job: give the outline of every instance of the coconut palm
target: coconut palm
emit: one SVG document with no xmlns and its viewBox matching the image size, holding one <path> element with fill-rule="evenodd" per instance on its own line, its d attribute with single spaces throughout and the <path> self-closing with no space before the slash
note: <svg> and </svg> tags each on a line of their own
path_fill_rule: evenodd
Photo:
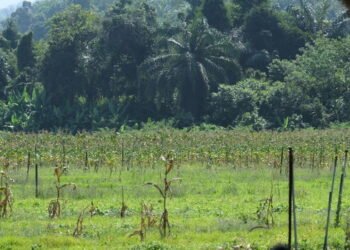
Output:
<svg viewBox="0 0 350 250">
<path fill-rule="evenodd" d="M 208 23 L 204 20 L 189 28 L 187 26 L 180 35 L 167 40 L 168 43 L 166 48 L 162 50 L 160 54 L 145 61 L 140 67 L 140 71 L 141 79 L 146 79 L 146 84 L 144 94 L 149 100 L 154 100 L 158 108 L 180 112 L 190 113 L 197 119 L 204 113 L 206 100 L 211 91 L 215 91 L 219 83 L 230 83 L 230 79 L 239 78 L 240 68 L 237 59 L 242 46 L 240 42 L 233 42 L 238 38 L 225 36 L 217 30 L 209 28 Z"/>
</svg>

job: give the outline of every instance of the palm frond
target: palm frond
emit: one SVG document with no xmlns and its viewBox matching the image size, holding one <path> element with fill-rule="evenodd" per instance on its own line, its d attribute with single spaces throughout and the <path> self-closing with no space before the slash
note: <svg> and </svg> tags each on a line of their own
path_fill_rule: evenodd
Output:
<svg viewBox="0 0 350 250">
<path fill-rule="evenodd" d="M 209 58 L 215 61 L 221 62 L 222 63 L 233 64 L 237 64 L 238 62 L 234 59 L 228 57 L 220 56 L 210 56 Z"/>
<path fill-rule="evenodd" d="M 212 74 L 218 75 L 224 78 L 227 84 L 229 81 L 229 80 L 226 73 L 225 69 L 219 65 L 215 63 L 208 58 L 205 58 L 204 63 L 206 66 L 206 68 L 211 69 L 212 72 L 215 72 Z"/>
<path fill-rule="evenodd" d="M 182 49 L 185 49 L 185 46 L 179 42 L 174 39 L 175 38 L 171 38 L 167 40 L 170 44 L 174 45 Z"/>
<path fill-rule="evenodd" d="M 141 70 L 152 67 L 153 66 L 157 64 L 166 63 L 166 61 L 170 59 L 171 58 L 175 59 L 177 57 L 181 56 L 181 54 L 172 53 L 174 54 L 169 54 L 161 55 L 154 57 L 146 59 L 140 66 Z"/>
<path fill-rule="evenodd" d="M 321 4 L 322 4 L 320 11 L 318 13 L 317 12 L 315 17 L 316 21 L 317 29 L 319 31 L 323 30 L 324 22 L 326 18 L 328 12 L 331 6 L 331 4 L 330 0 L 323 0 Z"/>
<path fill-rule="evenodd" d="M 208 74 L 205 68 L 202 63 L 197 63 L 198 68 L 202 79 L 205 83 L 205 84 L 209 84 L 209 79 Z"/>
</svg>

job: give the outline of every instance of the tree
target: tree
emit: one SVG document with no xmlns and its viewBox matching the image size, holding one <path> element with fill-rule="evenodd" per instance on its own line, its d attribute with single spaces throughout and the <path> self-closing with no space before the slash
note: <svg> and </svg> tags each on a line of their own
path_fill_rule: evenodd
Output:
<svg viewBox="0 0 350 250">
<path fill-rule="evenodd" d="M 197 12 L 203 1 L 204 0 L 187 0 L 185 1 L 189 4 L 191 8 L 189 12 L 187 17 L 189 20 L 193 20 L 195 17 Z"/>
<path fill-rule="evenodd" d="M 202 4 L 202 0 L 186 0 L 186 2 L 188 2 L 193 10 L 194 10 L 200 6 Z"/>
<path fill-rule="evenodd" d="M 350 20 L 348 17 L 348 13 L 344 11 L 342 12 L 336 12 L 333 17 L 329 18 L 331 12 L 332 6 L 332 1 L 328 0 L 324 0 L 313 4 L 308 1 L 304 0 L 299 0 L 299 5 L 297 6 L 292 5 L 287 8 L 287 12 L 294 17 L 297 27 L 304 31 L 309 33 L 316 37 L 316 36 L 335 37 L 346 36 L 350 31 Z"/>
<path fill-rule="evenodd" d="M 217 29 L 221 31 L 225 31 L 229 30 L 231 25 L 229 19 L 227 15 L 227 10 L 224 3 L 224 0 L 204 0 L 203 6 L 202 7 L 202 11 L 203 15 L 207 18 L 208 22 L 208 24 Z"/>
<path fill-rule="evenodd" d="M 27 7 L 20 7 L 22 8 L 17 8 L 16 11 L 11 14 L 11 19 L 13 19 L 17 26 L 20 33 L 24 33 L 29 31 L 31 27 L 32 23 L 32 18 L 33 18 L 31 10 L 31 8 Z"/>
<path fill-rule="evenodd" d="M 73 5 L 66 11 L 53 17 L 50 22 L 49 46 L 42 64 L 42 79 L 48 97 L 53 105 L 60 105 L 65 102 L 72 102 L 76 95 L 82 94 L 86 91 L 87 83 L 86 75 L 87 65 L 91 59 L 89 53 L 89 46 L 96 34 L 96 26 L 98 18 L 93 14 L 84 10 L 79 6 Z"/>
<path fill-rule="evenodd" d="M 10 48 L 10 44 L 9 41 L 2 36 L 0 34 L 0 49 L 7 50 Z"/>
<path fill-rule="evenodd" d="M 323 127 L 329 124 L 329 122 L 340 122 L 349 121 L 350 117 L 350 104 L 349 100 L 350 94 L 349 87 L 350 69 L 347 62 L 350 55 L 350 39 L 346 38 L 338 40 L 333 39 L 319 38 L 314 41 L 314 45 L 307 45 L 302 54 L 292 61 L 282 61 L 276 60 L 270 67 L 270 74 L 274 79 L 283 80 L 284 86 L 272 96 L 269 102 L 271 106 L 268 110 L 270 119 L 274 117 L 272 122 L 278 126 L 282 124 L 284 118 L 293 116 L 298 118 L 300 122 L 306 125 L 316 127 Z"/>
<path fill-rule="evenodd" d="M 91 5 L 91 0 L 70 0 L 71 2 L 71 4 L 80 5 L 83 9 L 88 10 L 90 9 Z"/>
<path fill-rule="evenodd" d="M 9 82 L 9 66 L 7 60 L 6 55 L 0 48 L 0 99 L 4 99 L 5 98 L 5 94 L 4 91 Z"/>
<path fill-rule="evenodd" d="M 141 85 L 140 88 L 149 99 L 154 100 L 160 110 L 173 110 L 171 111 L 190 113 L 198 120 L 204 113 L 206 108 L 206 102 L 210 92 L 215 91 L 219 82 L 230 82 L 228 68 L 235 69 L 236 77 L 239 78 L 240 67 L 236 60 L 240 51 L 239 46 L 216 30 L 209 28 L 207 23 L 204 21 L 191 28 L 185 30 L 179 37 L 168 39 L 168 49 L 159 55 L 146 60 L 140 69 L 143 77 L 147 78 L 147 86 L 144 91 Z"/>
<path fill-rule="evenodd" d="M 16 25 L 14 21 L 15 20 L 9 19 L 8 18 L 5 29 L 2 32 L 2 36 L 10 42 L 10 45 L 12 49 L 15 49 L 17 46 L 18 39 L 19 35 L 18 34 Z"/>
<path fill-rule="evenodd" d="M 252 8 L 259 6 L 263 4 L 267 3 L 267 0 L 234 0 L 234 4 L 238 4 L 239 8 L 235 9 L 233 15 L 235 16 L 234 20 L 235 19 L 237 23 L 235 24 L 239 25 L 242 25 L 244 21 L 245 16 L 247 15 Z"/>
<path fill-rule="evenodd" d="M 137 67 L 152 53 L 155 37 L 155 30 L 157 27 L 154 11 L 149 5 L 142 3 L 133 7 L 129 5 L 127 1 L 116 2 L 116 5 L 108 12 L 103 20 L 98 44 L 95 48 L 94 53 L 95 60 L 91 62 L 92 75 L 95 75 L 94 82 L 99 94 L 108 97 L 114 97 L 126 95 L 136 95 L 137 79 Z"/>
<path fill-rule="evenodd" d="M 34 64 L 33 44 L 32 38 L 32 32 L 30 32 L 26 34 L 21 37 L 17 50 L 17 62 L 18 70 L 22 71 L 25 67 L 32 67 Z"/>
<path fill-rule="evenodd" d="M 238 84 L 232 86 L 224 85 L 220 85 L 217 92 L 213 93 L 210 100 L 210 115 L 209 121 L 216 124 L 224 126 L 251 125 L 257 129 L 262 129 L 267 127 L 268 125 L 266 121 L 263 117 L 260 109 L 263 109 L 272 93 L 274 88 L 278 87 L 279 83 L 271 83 L 265 79 L 260 80 L 254 79 L 247 79 L 236 83 Z"/>
<path fill-rule="evenodd" d="M 265 65 L 258 64 L 260 69 L 266 70 L 266 68 L 271 59 L 279 56 L 282 58 L 294 58 L 295 56 L 310 38 L 307 33 L 303 32 L 297 27 L 296 27 L 288 14 L 274 11 L 271 7 L 265 4 L 263 4 L 256 7 L 252 8 L 245 18 L 244 26 L 243 30 L 245 39 L 250 43 L 250 47 L 253 53 L 247 57 L 246 62 L 250 60 L 251 62 L 256 57 L 261 62 L 266 61 Z M 254 61 L 251 65 L 257 64 Z M 260 53 L 260 57 L 256 55 Z"/>
</svg>

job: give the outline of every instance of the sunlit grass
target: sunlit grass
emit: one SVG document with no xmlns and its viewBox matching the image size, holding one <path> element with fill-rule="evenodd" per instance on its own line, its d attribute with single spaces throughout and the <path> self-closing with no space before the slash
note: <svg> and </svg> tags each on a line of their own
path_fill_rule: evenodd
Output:
<svg viewBox="0 0 350 250">
<path fill-rule="evenodd" d="M 124 135 L 102 134 L 100 139 L 99 134 L 79 136 L 41 134 L 35 135 L 3 134 L 0 140 L 2 147 L 1 156 L 10 160 L 9 175 L 17 181 L 11 187 L 15 200 L 11 217 L 0 218 L 0 249 L 46 249 L 50 248 L 71 249 L 154 249 L 231 249 L 236 245 L 250 246 L 254 249 L 265 249 L 277 243 L 287 241 L 288 179 L 285 171 L 287 162 L 286 153 L 280 170 L 280 154 L 282 146 L 294 145 L 296 154 L 296 201 L 300 249 L 322 249 L 329 191 L 331 182 L 331 164 L 334 153 L 334 144 L 338 146 L 338 156 L 342 157 L 341 151 L 347 147 L 347 130 L 309 131 L 279 133 L 265 132 L 260 133 L 238 132 L 185 132 L 174 130 L 174 134 L 168 133 L 162 143 L 159 132 L 134 132 Z M 169 219 L 171 226 L 171 235 L 162 240 L 157 229 L 153 228 L 148 231 L 145 242 L 140 242 L 137 237 L 128 237 L 139 225 L 141 200 L 154 205 L 155 215 L 160 218 L 162 211 L 162 201 L 157 190 L 144 185 L 145 182 L 162 183 L 164 164 L 159 158 L 170 150 L 175 154 L 175 167 L 170 177 L 180 177 L 183 181 L 173 186 L 172 199 L 168 201 Z M 48 219 L 48 205 L 56 196 L 54 168 L 62 159 L 61 143 L 64 138 L 69 172 L 61 177 L 62 183 L 77 183 L 77 190 L 66 189 L 62 194 L 62 212 L 60 218 Z M 348 176 L 345 181 L 341 227 L 333 228 L 339 181 L 338 171 L 331 222 L 329 244 L 332 249 L 344 249 L 346 219 L 350 208 Z M 269 229 L 258 229 L 248 232 L 254 227 L 263 225 L 256 214 L 261 202 L 271 195 L 273 199 L 275 226 Z M 97 215 L 85 219 L 82 235 L 77 239 L 72 236 L 79 213 L 93 201 L 98 208 Z M 40 142 L 37 157 L 33 157 L 28 177 L 26 157 L 28 150 L 33 154 L 33 144 Z M 34 163 L 39 163 L 39 197 L 35 199 Z M 121 190 L 123 186 L 125 193 L 125 201 L 128 207 L 125 218 L 120 218 L 120 210 L 122 201 Z M 125 140 L 125 162 L 121 162 L 120 146 L 121 140 Z M 84 153 L 87 148 L 89 152 L 89 168 L 84 168 Z M 136 138 L 138 142 L 137 147 L 127 143 Z M 225 148 L 230 148 L 228 157 Z M 314 169 L 310 167 L 314 160 Z M 100 165 L 95 168 L 95 161 Z"/>
</svg>

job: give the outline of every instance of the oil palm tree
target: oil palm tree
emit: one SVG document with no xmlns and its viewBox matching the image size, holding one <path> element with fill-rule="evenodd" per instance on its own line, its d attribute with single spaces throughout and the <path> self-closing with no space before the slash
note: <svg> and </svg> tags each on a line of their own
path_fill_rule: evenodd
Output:
<svg viewBox="0 0 350 250">
<path fill-rule="evenodd" d="M 219 83 L 230 83 L 230 79 L 239 78 L 240 71 L 240 67 L 237 61 L 242 45 L 234 36 L 226 36 L 214 29 L 209 28 L 207 23 L 204 19 L 191 27 L 186 27 L 180 35 L 167 40 L 167 46 L 157 56 L 147 59 L 139 68 L 142 81 L 145 85 L 143 95 L 150 100 L 154 100 L 158 108 L 162 110 L 169 110 L 177 112 L 191 113 L 193 117 L 197 119 L 204 113 L 207 99 L 211 91 L 215 91 Z"/>
</svg>

